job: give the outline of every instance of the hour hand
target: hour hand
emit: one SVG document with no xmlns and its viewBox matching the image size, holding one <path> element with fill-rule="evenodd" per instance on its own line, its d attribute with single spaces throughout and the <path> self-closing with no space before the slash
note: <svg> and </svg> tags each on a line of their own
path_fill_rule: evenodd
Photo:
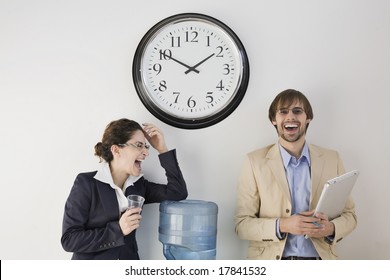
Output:
<svg viewBox="0 0 390 280">
<path fill-rule="evenodd" d="M 172 57 L 172 55 L 168 56 L 168 55 L 165 56 L 172 60 L 186 67 L 187 68 L 189 69 L 185 72 L 187 74 L 188 72 L 193 71 L 197 73 L 198 73 L 200 72 L 196 69 L 191 69 L 196 67 L 192 67 Z"/>
<path fill-rule="evenodd" d="M 188 70 L 184 72 L 186 73 L 184 74 L 187 74 L 192 71 L 197 72 L 195 73 L 199 73 L 199 71 L 195 68 L 197 67 L 209 59 L 216 54 L 214 53 L 210 55 L 192 67 L 188 67 Z"/>
</svg>

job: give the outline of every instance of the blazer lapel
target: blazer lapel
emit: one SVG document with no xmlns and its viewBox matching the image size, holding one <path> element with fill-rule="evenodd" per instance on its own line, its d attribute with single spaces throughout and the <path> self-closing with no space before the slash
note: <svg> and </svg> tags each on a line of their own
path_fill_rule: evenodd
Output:
<svg viewBox="0 0 390 280">
<path fill-rule="evenodd" d="M 283 193 L 288 199 L 290 202 L 291 200 L 290 190 L 289 188 L 287 180 L 285 171 L 280 153 L 279 149 L 278 144 L 275 144 L 275 145 L 271 147 L 266 157 L 268 158 L 268 164 L 277 182 L 277 184 L 280 188 Z"/>
<path fill-rule="evenodd" d="M 311 174 L 312 188 L 310 200 L 310 204 L 312 202 L 313 198 L 318 196 L 317 193 L 321 188 L 320 189 L 320 184 L 323 172 L 324 165 L 324 161 L 322 152 L 314 146 L 313 145 L 309 145 L 309 149 L 311 161 Z"/>
<path fill-rule="evenodd" d="M 291 201 L 290 191 L 285 173 L 285 171 L 279 149 L 278 144 L 271 147 L 266 157 L 268 158 L 268 164 L 276 180 L 278 185 L 285 196 Z M 321 179 L 323 175 L 324 161 L 322 152 L 313 145 L 309 145 L 309 149 L 311 161 L 311 177 L 312 189 L 310 199 L 310 203 L 312 202 L 313 198 L 318 196 L 317 192 L 322 189 L 320 186 Z"/>
<path fill-rule="evenodd" d="M 97 188 L 99 195 L 101 201 L 105 212 L 109 220 L 117 219 L 119 216 L 119 207 L 116 195 L 115 190 L 111 188 L 108 184 L 98 181 L 97 182 Z"/>
</svg>

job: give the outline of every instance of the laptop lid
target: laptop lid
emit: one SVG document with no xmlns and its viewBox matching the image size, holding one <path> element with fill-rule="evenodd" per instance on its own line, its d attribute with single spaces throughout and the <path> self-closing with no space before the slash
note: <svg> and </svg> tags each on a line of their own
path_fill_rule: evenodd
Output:
<svg viewBox="0 0 390 280">
<path fill-rule="evenodd" d="M 328 180 L 325 185 L 316 208 L 315 213 L 320 212 L 324 213 L 328 216 L 330 220 L 340 216 L 350 195 L 359 174 L 359 170 L 353 170 L 335 178 Z"/>
</svg>

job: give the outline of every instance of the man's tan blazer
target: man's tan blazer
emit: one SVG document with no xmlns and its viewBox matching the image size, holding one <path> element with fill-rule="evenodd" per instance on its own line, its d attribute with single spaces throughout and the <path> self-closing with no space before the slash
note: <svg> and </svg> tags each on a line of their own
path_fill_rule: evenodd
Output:
<svg viewBox="0 0 390 280">
<path fill-rule="evenodd" d="M 281 259 L 287 238 L 280 240 L 276 234 L 276 218 L 291 216 L 291 198 L 287 179 L 278 144 L 274 144 L 252 152 L 246 156 L 239 181 L 236 204 L 235 225 L 236 232 L 241 239 L 249 240 L 247 259 L 261 259 L 274 260 Z M 342 162 L 337 152 L 309 144 L 309 150 L 311 161 L 311 183 L 310 210 L 315 208 L 326 181 L 339 175 L 345 173 Z M 335 244 L 354 230 L 357 224 L 357 219 L 353 200 L 350 197 L 341 216 L 332 220 L 335 226 L 335 235 L 332 243 L 324 238 L 311 238 L 318 253 L 322 259 L 336 259 Z"/>
</svg>

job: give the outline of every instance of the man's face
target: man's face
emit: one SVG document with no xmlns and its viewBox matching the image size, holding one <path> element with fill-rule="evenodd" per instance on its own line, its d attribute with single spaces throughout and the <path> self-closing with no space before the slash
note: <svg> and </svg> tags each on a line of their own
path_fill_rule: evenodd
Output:
<svg viewBox="0 0 390 280">
<path fill-rule="evenodd" d="M 306 130 L 306 126 L 310 121 L 310 119 L 307 119 L 307 116 L 303 108 L 302 104 L 295 102 L 291 106 L 287 108 L 283 107 L 278 107 L 275 117 L 275 121 L 272 121 L 273 125 L 276 125 L 279 137 L 288 142 L 293 143 L 299 140 L 304 138 Z"/>
</svg>

